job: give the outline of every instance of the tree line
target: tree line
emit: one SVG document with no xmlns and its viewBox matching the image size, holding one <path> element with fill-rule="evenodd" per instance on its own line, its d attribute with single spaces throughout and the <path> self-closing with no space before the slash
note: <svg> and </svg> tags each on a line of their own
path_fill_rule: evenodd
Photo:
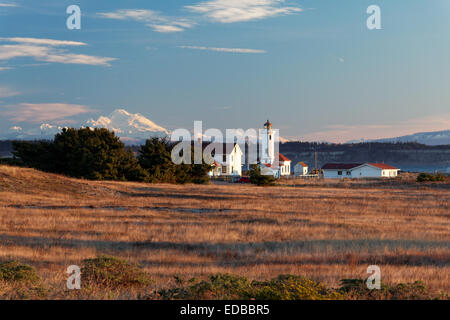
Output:
<svg viewBox="0 0 450 320">
<path fill-rule="evenodd" d="M 316 151 L 321 152 L 353 152 L 357 153 L 362 152 L 383 152 L 403 150 L 409 151 L 418 150 L 446 150 L 450 149 L 450 145 L 431 146 L 422 144 L 415 142 L 367 142 L 355 143 L 341 144 L 321 142 L 288 142 L 280 144 L 280 152 L 289 153 L 312 152 Z"/>
<path fill-rule="evenodd" d="M 53 141 L 14 141 L 13 145 L 15 162 L 20 165 L 34 168 L 42 171 L 67 175 L 72 177 L 93 180 L 112 180 L 183 184 L 188 183 L 204 183 L 209 181 L 208 173 L 210 166 L 206 164 L 188 164 L 174 165 L 171 159 L 171 152 L 175 145 L 167 139 L 157 138 L 148 139 L 138 150 L 136 158 L 131 149 L 126 147 L 114 133 L 104 128 L 82 128 L 78 129 L 68 128 L 57 134 Z"/>
</svg>

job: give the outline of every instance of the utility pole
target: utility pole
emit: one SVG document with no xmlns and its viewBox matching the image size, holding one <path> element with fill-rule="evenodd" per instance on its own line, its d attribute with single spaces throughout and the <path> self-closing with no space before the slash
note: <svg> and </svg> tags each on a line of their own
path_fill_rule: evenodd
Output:
<svg viewBox="0 0 450 320">
<path fill-rule="evenodd" d="M 316 148 L 315 155 L 315 169 L 316 173 L 318 173 L 317 160 L 317 150 Z"/>
</svg>

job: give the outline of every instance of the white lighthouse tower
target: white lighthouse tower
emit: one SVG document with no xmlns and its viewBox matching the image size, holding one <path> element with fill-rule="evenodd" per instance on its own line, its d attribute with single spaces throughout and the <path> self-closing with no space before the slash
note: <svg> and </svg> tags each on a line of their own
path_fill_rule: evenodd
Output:
<svg viewBox="0 0 450 320">
<path fill-rule="evenodd" d="M 273 164 L 275 159 L 274 152 L 274 134 L 272 129 L 272 125 L 268 119 L 267 121 L 264 125 L 264 130 L 261 130 L 261 136 L 262 140 L 261 147 L 262 147 L 261 154 L 261 163 L 264 164 L 268 164 L 272 165 Z"/>
</svg>

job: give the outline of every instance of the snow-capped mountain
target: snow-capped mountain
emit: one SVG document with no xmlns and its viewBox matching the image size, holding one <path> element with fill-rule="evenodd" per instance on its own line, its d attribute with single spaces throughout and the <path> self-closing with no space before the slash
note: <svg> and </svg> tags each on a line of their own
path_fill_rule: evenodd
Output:
<svg viewBox="0 0 450 320">
<path fill-rule="evenodd" d="M 16 139 L 21 140 L 46 140 L 53 139 L 55 134 L 56 134 L 62 130 L 62 127 L 48 124 L 41 124 L 41 126 L 28 129 L 24 129 L 18 126 L 14 126 L 10 128 L 5 132 L 0 133 L 0 140 L 12 140 Z"/>
<path fill-rule="evenodd" d="M 78 127 L 105 128 L 114 132 L 120 137 L 123 142 L 131 144 L 140 143 L 151 137 L 165 137 L 169 135 L 168 130 L 156 124 L 142 115 L 138 114 L 133 114 L 123 109 L 117 109 L 108 116 L 100 116 L 97 120 L 91 119 L 79 125 L 70 125 L 67 127 Z M 14 126 L 7 131 L 0 134 L 0 140 L 12 140 L 16 139 L 25 140 L 46 140 L 53 139 L 55 135 L 61 131 L 64 127 L 47 123 L 43 123 L 39 127 L 35 127 L 28 129 L 23 129 L 18 126 Z"/>
<path fill-rule="evenodd" d="M 63 127 L 49 124 L 45 123 L 46 124 L 43 124 L 39 127 L 40 131 L 40 135 L 45 137 L 45 136 L 53 138 L 53 137 L 63 129 Z"/>
<path fill-rule="evenodd" d="M 392 143 L 399 142 L 416 142 L 421 144 L 430 145 L 445 145 L 450 144 L 450 130 L 443 130 L 445 131 L 427 132 L 417 133 L 409 135 L 392 138 L 388 138 L 371 140 L 365 140 L 365 142 L 394 142 Z M 350 141 L 347 143 L 357 143 L 362 141 Z"/>
<path fill-rule="evenodd" d="M 116 133 L 116 135 L 124 139 L 147 139 L 151 137 L 165 137 L 170 133 L 166 129 L 156 124 L 147 118 L 139 114 L 132 114 L 123 109 L 117 109 L 107 117 L 103 116 L 99 117 L 97 120 L 91 119 L 86 122 L 86 126 L 94 128 L 106 128 Z"/>
</svg>

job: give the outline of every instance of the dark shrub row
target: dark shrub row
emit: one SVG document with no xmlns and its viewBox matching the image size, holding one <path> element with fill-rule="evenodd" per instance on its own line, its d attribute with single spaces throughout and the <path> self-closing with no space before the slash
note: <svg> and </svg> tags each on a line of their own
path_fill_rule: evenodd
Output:
<svg viewBox="0 0 450 320">
<path fill-rule="evenodd" d="M 328 288 L 321 283 L 300 276 L 290 275 L 281 275 L 276 278 L 265 281 L 250 281 L 244 277 L 227 274 L 211 275 L 208 280 L 201 280 L 194 278 L 186 281 L 181 277 L 175 277 L 176 286 L 171 288 L 152 291 L 152 281 L 149 275 L 138 266 L 117 258 L 106 256 L 101 256 L 96 258 L 84 260 L 81 269 L 81 290 L 69 291 L 65 290 L 62 297 L 83 298 L 90 297 L 96 292 L 102 296 L 107 292 L 139 292 L 137 298 L 171 300 L 179 299 L 184 300 L 289 300 L 342 300 L 346 299 L 359 300 L 404 300 L 427 299 L 449 299 L 448 294 L 433 296 L 421 282 L 417 282 L 405 284 L 389 285 L 383 283 L 380 290 L 368 290 L 364 279 L 342 279 L 340 288 L 334 289 Z M 43 287 L 41 280 L 35 269 L 28 265 L 15 261 L 0 263 L 0 287 L 9 287 L 10 294 L 6 294 L 0 289 L 0 298 L 25 299 L 39 299 L 52 297 L 52 291 Z"/>
<path fill-rule="evenodd" d="M 259 166 L 260 165 L 253 165 L 251 166 L 250 175 L 250 183 L 260 186 L 272 186 L 276 184 L 276 180 L 273 176 L 269 175 L 263 175 Z"/>
<path fill-rule="evenodd" d="M 140 148 L 137 159 L 131 150 L 127 148 L 114 133 L 104 129 L 80 128 L 82 129 L 65 129 L 60 133 L 56 135 L 54 141 L 39 141 L 35 142 L 19 141 L 13 142 L 15 162 L 25 166 L 48 172 L 63 174 L 73 177 L 95 180 L 113 180 L 174 183 L 205 183 L 208 179 L 209 165 L 174 165 L 171 159 L 171 152 L 174 144 L 165 139 L 154 138 L 146 141 L 145 145 Z"/>
<path fill-rule="evenodd" d="M 422 173 L 418 175 L 417 180 L 419 182 L 436 181 L 434 182 L 441 181 L 445 181 L 445 177 L 443 174 L 439 173 L 435 174 L 426 173 Z"/>
</svg>

